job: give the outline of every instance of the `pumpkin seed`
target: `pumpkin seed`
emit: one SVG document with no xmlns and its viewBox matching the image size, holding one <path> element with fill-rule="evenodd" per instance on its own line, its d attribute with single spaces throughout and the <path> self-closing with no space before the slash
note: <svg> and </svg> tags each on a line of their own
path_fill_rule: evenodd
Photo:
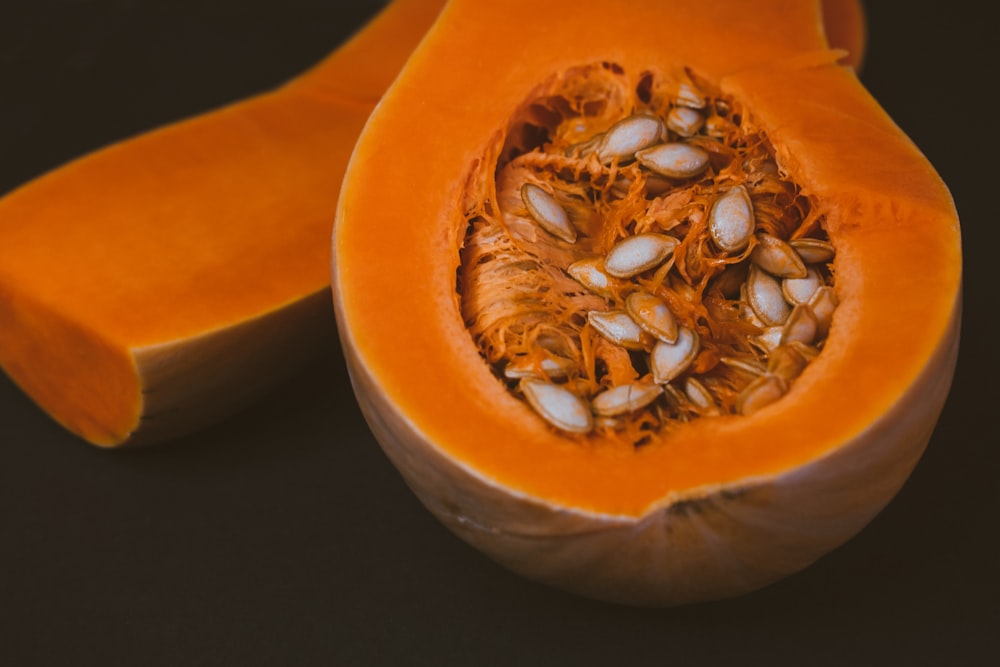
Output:
<svg viewBox="0 0 1000 667">
<path fill-rule="evenodd" d="M 636 152 L 655 144 L 666 136 L 666 129 L 663 122 L 655 116 L 643 114 L 637 114 L 624 119 L 614 124 L 605 134 L 597 149 L 597 155 L 602 162 L 608 163 L 615 159 L 632 159 Z"/>
<path fill-rule="evenodd" d="M 528 357 L 518 357 L 508 363 L 504 369 L 504 376 L 509 379 L 532 378 L 539 378 L 560 379 L 566 378 L 575 365 L 572 360 L 562 357 L 547 356 L 537 361 Z"/>
<path fill-rule="evenodd" d="M 776 279 L 752 263 L 748 272 L 747 286 L 746 290 L 747 300 L 753 311 L 762 322 L 769 326 L 781 325 L 788 317 L 791 310 L 782 293 L 781 286 Z"/>
<path fill-rule="evenodd" d="M 709 165 L 709 155 L 704 149 L 684 143 L 664 143 L 636 152 L 635 156 L 641 165 L 659 174 L 674 178 L 688 178 L 701 174 Z"/>
<path fill-rule="evenodd" d="M 657 339 L 669 343 L 676 342 L 678 334 L 678 327 L 675 317 L 664 300 L 650 293 L 641 290 L 631 293 L 626 300 L 626 311 L 637 324 L 645 331 Z"/>
<path fill-rule="evenodd" d="M 829 330 L 834 312 L 839 302 L 833 287 L 828 286 L 824 286 L 817 289 L 809 301 L 808 306 L 815 316 L 817 324 L 817 335 L 821 337 L 825 337 Z"/>
<path fill-rule="evenodd" d="M 795 278 L 785 278 L 782 282 L 782 292 L 786 300 L 791 304 L 807 304 L 823 283 L 821 276 L 814 267 L 808 267 L 805 277 Z"/>
<path fill-rule="evenodd" d="M 663 393 L 662 387 L 647 381 L 621 385 L 611 388 L 595 396 L 591 403 L 595 413 L 602 416 L 617 416 L 638 410 L 647 406 Z"/>
<path fill-rule="evenodd" d="M 703 127 L 705 134 L 711 137 L 720 138 L 724 138 L 728 133 L 734 129 L 733 124 L 723 117 L 714 115 L 707 118 Z"/>
<path fill-rule="evenodd" d="M 577 236 L 576 230 L 570 222 L 569 216 L 553 195 L 549 193 L 539 186 L 531 183 L 525 183 L 521 189 L 521 197 L 525 206 L 536 223 L 546 231 L 555 236 L 570 243 L 575 243 Z"/>
<path fill-rule="evenodd" d="M 685 383 L 685 394 L 689 401 L 699 408 L 706 411 L 713 411 L 718 409 L 715 399 L 706 387 L 698 380 L 694 377 L 688 377 Z"/>
<path fill-rule="evenodd" d="M 808 364 L 809 360 L 792 345 L 786 344 L 778 347 L 771 351 L 767 369 L 767 374 L 779 376 L 789 381 L 794 379 L 799 376 Z"/>
<path fill-rule="evenodd" d="M 582 285 L 592 292 L 606 298 L 613 298 L 614 294 L 615 280 L 605 272 L 602 258 L 589 258 L 577 261 L 567 267 L 567 273 Z"/>
<path fill-rule="evenodd" d="M 678 239 L 669 235 L 657 233 L 643 233 L 628 237 L 620 241 L 613 247 L 604 260 L 604 268 L 609 275 L 620 278 L 630 278 L 657 266 L 667 259 L 679 243 Z"/>
<path fill-rule="evenodd" d="M 686 370 L 697 356 L 700 347 L 698 335 L 695 331 L 681 325 L 678 329 L 678 336 L 675 343 L 667 343 L 661 340 L 656 342 L 650 356 L 650 365 L 654 382 L 658 384 L 664 384 L 673 380 Z"/>
<path fill-rule="evenodd" d="M 697 109 L 702 109 L 705 105 L 705 96 L 693 85 L 687 82 L 683 82 L 679 84 L 674 100 L 677 105 Z"/>
<path fill-rule="evenodd" d="M 704 123 L 704 118 L 700 112 L 692 108 L 679 106 L 671 109 L 667 116 L 666 125 L 670 130 L 685 138 L 693 136 L 698 133 Z"/>
<path fill-rule="evenodd" d="M 751 253 L 750 260 L 774 276 L 793 279 L 805 279 L 807 275 L 807 269 L 804 263 L 793 247 L 781 239 L 766 233 L 757 235 L 758 242 Z"/>
<path fill-rule="evenodd" d="M 599 334 L 611 342 L 623 348 L 635 350 L 645 350 L 647 346 L 647 337 L 639 326 L 625 311 L 616 310 L 614 311 L 590 311 L 587 316 L 588 322 Z"/>
<path fill-rule="evenodd" d="M 787 346 L 795 350 L 799 353 L 809 362 L 815 359 L 819 354 L 819 350 L 814 346 L 797 341 L 792 341 Z"/>
<path fill-rule="evenodd" d="M 750 338 L 750 342 L 767 354 L 769 354 L 781 344 L 781 339 L 783 328 L 782 326 L 771 326 L 763 329 L 760 334 Z"/>
<path fill-rule="evenodd" d="M 592 431 L 593 423 L 591 411 L 584 400 L 564 387 L 540 380 L 532 379 L 522 379 L 518 386 L 530 405 L 549 423 L 559 429 L 571 433 L 586 433 Z"/>
<path fill-rule="evenodd" d="M 739 252 L 747 246 L 752 236 L 755 223 L 752 203 L 746 190 L 742 185 L 731 189 L 724 193 L 713 202 L 709 215 L 709 232 L 716 245 L 721 249 L 727 252 Z"/>
<path fill-rule="evenodd" d="M 782 333 L 780 339 L 782 346 L 794 341 L 809 344 L 815 339 L 818 327 L 818 320 L 809 306 L 804 304 L 799 304 L 793 308 L 782 328 Z"/>
<path fill-rule="evenodd" d="M 788 243 L 794 248 L 804 262 L 808 264 L 815 264 L 826 263 L 832 260 L 835 254 L 834 247 L 828 242 L 817 239 L 809 238 L 794 239 Z"/>
<path fill-rule="evenodd" d="M 737 399 L 735 407 L 737 412 L 743 415 L 750 415 L 773 403 L 783 396 L 788 391 L 788 382 L 782 377 L 775 375 L 764 375 L 751 383 L 742 391 Z"/>
<path fill-rule="evenodd" d="M 720 362 L 732 368 L 757 376 L 761 375 L 767 370 L 760 363 L 753 358 L 734 357 L 728 356 L 721 356 Z"/>
</svg>

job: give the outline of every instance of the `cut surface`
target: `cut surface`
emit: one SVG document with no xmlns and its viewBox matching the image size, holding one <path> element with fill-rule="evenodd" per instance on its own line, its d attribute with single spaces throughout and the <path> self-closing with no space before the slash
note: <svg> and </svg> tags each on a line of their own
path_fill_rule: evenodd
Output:
<svg viewBox="0 0 1000 667">
<path fill-rule="evenodd" d="M 455 2 L 446 9 L 439 25 L 463 26 L 462 31 L 432 32 L 368 125 L 351 162 L 335 230 L 335 293 L 342 338 L 370 420 L 381 423 L 376 430 L 395 442 L 394 461 L 413 474 L 431 475 L 405 445 L 412 438 L 492 488 L 552 506 L 605 515 L 637 517 L 663 503 L 785 474 L 883 430 L 882 418 L 899 414 L 901 402 L 914 400 L 927 368 L 941 369 L 954 340 L 961 267 L 956 216 L 950 197 L 930 166 L 826 48 L 815 4 L 775 1 L 734 17 L 725 3 L 635 3 L 624 13 L 595 16 L 596 9 L 572 12 L 559 3 L 519 8 L 566 35 L 594 35 L 594 39 L 564 39 L 553 45 L 551 32 L 526 29 L 521 23 L 485 24 L 480 3 Z M 512 117 L 546 85 L 596 63 L 607 63 L 628 81 L 625 91 L 643 91 L 642 73 L 654 70 L 669 80 L 687 70 L 741 106 L 774 148 L 774 161 L 822 216 L 835 256 L 837 304 L 823 348 L 780 400 L 765 405 L 766 393 L 757 398 L 752 417 L 694 419 L 637 449 L 632 441 L 601 437 L 591 442 L 558 434 L 484 362 L 467 329 L 455 283 L 457 268 L 477 263 L 459 255 L 476 198 L 469 198 L 470 174 L 494 176 L 497 166 L 517 160 L 504 147 L 526 145 L 525 137 L 508 134 Z M 479 53 L 477 76 L 495 83 L 488 100 L 468 94 L 468 80 L 441 75 L 441 62 L 460 62 L 467 53 Z M 568 282 L 582 301 L 606 308 L 604 295 L 581 288 L 566 264 L 553 279 Z M 505 46 L 514 42 L 533 55 L 529 68 L 510 68 Z M 775 25 L 795 26 L 783 40 L 759 40 Z M 448 142 L 411 128 L 449 125 Z M 494 257 L 509 250 L 500 237 L 477 245 L 494 248 Z M 698 385 L 680 387 L 688 400 L 701 395 Z M 406 190 L 385 190 L 385 182 L 408 182 Z M 924 423 L 903 428 L 907 434 L 926 432 Z M 382 307 L 370 308 L 371 294 L 383 295 Z M 500 202 L 501 188 L 479 201 Z M 406 147 L 407 160 L 385 146 Z M 635 30 L 636 25 L 658 25 L 658 31 Z"/>
<path fill-rule="evenodd" d="M 326 60 L 278 90 L 130 139 L 74 161 L 17 189 L 0 200 L 0 364 L 13 380 L 57 421 L 94 444 L 109 445 L 179 436 L 219 419 L 292 372 L 334 326 L 329 304 L 329 239 L 340 184 L 352 147 L 369 113 L 439 9 L 442 0 L 398 0 Z"/>
</svg>

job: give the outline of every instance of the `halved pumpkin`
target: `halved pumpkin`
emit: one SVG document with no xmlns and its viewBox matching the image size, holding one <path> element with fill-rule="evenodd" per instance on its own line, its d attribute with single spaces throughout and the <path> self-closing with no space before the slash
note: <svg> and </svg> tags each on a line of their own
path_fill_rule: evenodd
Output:
<svg viewBox="0 0 1000 667">
<path fill-rule="evenodd" d="M 638 605 L 669 605 L 740 595 L 805 567 L 858 532 L 895 494 L 923 453 L 949 389 L 957 354 L 962 263 L 958 219 L 950 194 L 930 164 L 876 103 L 824 37 L 819 3 L 786 0 L 758 3 L 682 0 L 621 3 L 454 0 L 450 2 L 365 126 L 343 185 L 334 232 L 333 294 L 341 340 L 359 403 L 381 446 L 421 501 L 455 534 L 521 575 L 584 595 Z M 725 265 L 762 275 L 754 247 L 803 240 L 836 254 L 812 261 L 835 306 L 827 328 L 779 330 L 781 344 L 810 350 L 790 373 L 774 364 L 778 345 L 752 340 L 766 328 L 720 278 Z M 668 302 L 679 325 L 699 332 L 701 354 L 672 378 L 658 377 L 648 329 L 629 336 L 605 322 L 611 312 L 637 313 L 625 302 L 642 287 Z M 609 272 L 616 243 L 647 233 L 642 246 L 666 245 L 679 254 L 647 265 L 630 258 L 636 276 L 587 283 L 573 267 L 580 260 Z M 719 207 L 744 216 L 747 201 L 756 225 L 730 247 L 711 228 Z M 773 379 L 771 395 L 755 394 L 743 372 Z M 692 120 L 693 133 L 669 117 L 682 108 L 699 110 Z M 647 394 L 599 396 L 635 380 Z M 674 172 L 676 154 L 708 157 Z"/>
<path fill-rule="evenodd" d="M 103 446 L 161 441 L 191 432 L 242 407 L 286 377 L 320 349 L 334 328 L 329 296 L 329 239 L 339 184 L 352 147 L 368 115 L 442 5 L 441 0 L 398 0 L 325 60 L 279 89 L 105 148 L 28 183 L 0 200 L 0 365 L 19 386 L 58 422 L 87 441 Z"/>
</svg>

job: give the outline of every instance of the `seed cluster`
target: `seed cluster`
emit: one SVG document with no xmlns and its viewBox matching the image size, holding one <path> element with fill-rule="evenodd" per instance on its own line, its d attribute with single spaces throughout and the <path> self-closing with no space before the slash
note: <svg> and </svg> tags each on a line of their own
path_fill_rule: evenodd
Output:
<svg viewBox="0 0 1000 667">
<path fill-rule="evenodd" d="M 822 216 L 795 184 L 781 174 L 766 137 L 735 104 L 687 72 L 665 77 L 647 71 L 634 83 L 618 66 L 605 64 L 580 70 L 550 83 L 512 121 L 493 171 L 482 169 L 470 182 L 466 208 L 468 224 L 458 284 L 466 326 L 498 377 L 553 427 L 568 434 L 619 434 L 640 446 L 676 424 L 703 416 L 752 413 L 779 399 L 823 346 L 837 302 L 831 267 L 835 251 L 822 230 Z"/>
</svg>

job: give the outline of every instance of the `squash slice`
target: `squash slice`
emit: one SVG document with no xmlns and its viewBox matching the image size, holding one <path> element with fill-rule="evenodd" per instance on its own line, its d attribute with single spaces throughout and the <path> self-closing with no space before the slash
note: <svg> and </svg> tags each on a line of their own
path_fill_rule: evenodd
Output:
<svg viewBox="0 0 1000 667">
<path fill-rule="evenodd" d="M 329 294 L 329 240 L 338 188 L 352 147 L 369 113 L 441 7 L 440 0 L 398 0 L 320 64 L 276 90 L 127 140 L 76 160 L 17 189 L 0 200 L 0 364 L 18 386 L 65 428 L 99 446 L 157 442 L 192 432 L 248 404 L 300 367 L 332 336 L 333 320 Z"/>
</svg>

